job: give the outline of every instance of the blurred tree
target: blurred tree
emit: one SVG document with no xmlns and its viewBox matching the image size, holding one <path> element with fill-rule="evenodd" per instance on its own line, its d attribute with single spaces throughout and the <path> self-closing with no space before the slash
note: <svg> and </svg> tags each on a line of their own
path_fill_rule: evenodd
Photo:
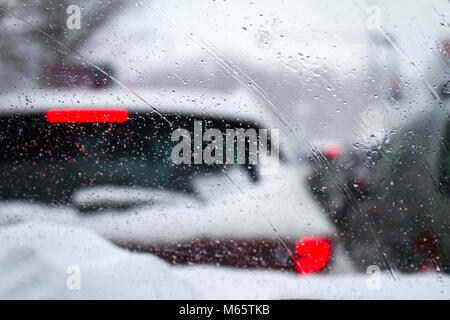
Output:
<svg viewBox="0 0 450 320">
<path fill-rule="evenodd" d="M 0 0 L 0 26 L 2 30 L 2 36 L 0 40 L 0 64 L 10 72 L 16 72 L 25 77 L 41 77 L 48 67 L 74 63 L 78 57 L 56 42 L 59 42 L 77 52 L 84 47 L 91 36 L 111 18 L 122 11 L 125 5 L 125 0 L 102 0 L 98 1 L 76 0 L 38 0 L 26 2 L 19 0 Z M 80 10 L 80 28 L 69 29 L 71 15 L 77 12 L 67 9 L 75 4 Z M 43 35 L 41 31 L 46 32 L 50 37 Z M 19 20 L 28 21 L 31 25 Z"/>
</svg>

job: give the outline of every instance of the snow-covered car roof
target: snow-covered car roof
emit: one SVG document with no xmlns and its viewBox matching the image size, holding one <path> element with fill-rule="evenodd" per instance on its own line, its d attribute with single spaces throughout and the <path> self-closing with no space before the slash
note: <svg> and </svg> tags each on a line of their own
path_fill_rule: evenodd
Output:
<svg viewBox="0 0 450 320">
<path fill-rule="evenodd" d="M 131 92 L 116 87 L 111 89 L 101 90 L 40 90 L 40 89 L 21 91 L 0 95 L 0 114 L 18 114 L 40 112 L 45 112 L 50 109 L 93 108 L 122 108 L 150 113 L 155 112 L 152 108 L 156 109 L 159 113 L 198 115 L 258 121 L 267 125 L 274 123 L 275 119 L 270 110 L 255 98 L 252 97 L 250 92 L 243 90 L 227 93 L 215 91 L 197 91 L 193 90 L 187 91 L 160 89 L 150 90 L 146 89 L 136 90 L 136 95 Z"/>
</svg>

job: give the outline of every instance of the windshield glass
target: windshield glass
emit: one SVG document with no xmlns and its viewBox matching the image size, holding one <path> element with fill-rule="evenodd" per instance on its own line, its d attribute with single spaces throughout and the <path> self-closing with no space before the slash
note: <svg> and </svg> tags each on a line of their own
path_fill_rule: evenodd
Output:
<svg viewBox="0 0 450 320">
<path fill-rule="evenodd" d="M 450 298 L 449 108 L 450 102 L 450 5 L 444 0 L 407 1 L 368 0 L 346 1 L 253 1 L 161 0 L 127 1 L 41 0 L 29 2 L 0 0 L 0 213 L 0 241 L 6 249 L 0 252 L 0 285 L 0 298 L 43 297 L 52 290 L 51 271 L 46 286 L 34 290 L 26 281 L 17 284 L 8 261 L 16 259 L 24 247 L 49 256 L 48 267 L 89 271 L 92 263 L 164 289 L 161 298 L 191 297 L 160 280 L 160 274 L 170 274 L 207 298 L 228 298 L 229 292 L 240 292 L 242 298 L 378 298 L 383 291 L 383 298 Z M 100 294 L 92 282 L 93 290 L 58 292 L 55 296 L 90 298 Z M 144 298 L 149 297 L 118 279 L 116 291 Z M 122 270 L 97 252 L 118 252 L 117 261 L 123 261 Z M 267 278 L 261 290 L 249 284 Z M 219 283 L 225 290 L 210 290 L 210 283 Z M 241 289 L 225 289 L 242 279 Z M 311 280 L 306 291 L 296 290 Z M 134 255 L 144 259 L 131 265 Z M 326 289 L 334 282 L 336 291 Z"/>
</svg>

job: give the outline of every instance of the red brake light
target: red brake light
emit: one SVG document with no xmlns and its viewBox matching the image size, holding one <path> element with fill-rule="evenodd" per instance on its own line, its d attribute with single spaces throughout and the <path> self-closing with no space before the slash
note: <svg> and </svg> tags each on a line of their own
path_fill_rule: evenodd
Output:
<svg viewBox="0 0 450 320">
<path fill-rule="evenodd" d="M 329 260 L 331 256 L 331 243 L 328 239 L 324 238 L 316 238 L 306 237 L 301 239 L 297 242 L 295 250 L 298 256 L 295 262 L 297 271 L 302 274 L 312 273 L 317 272 L 321 270 L 325 267 Z"/>
<path fill-rule="evenodd" d="M 342 155 L 343 151 L 343 147 L 339 144 L 329 144 L 325 145 L 322 151 L 324 156 L 329 159 L 339 158 Z"/>
<path fill-rule="evenodd" d="M 435 235 L 431 232 L 421 232 L 417 237 L 415 243 L 415 247 L 417 254 L 420 258 L 419 271 L 426 272 L 435 271 L 438 269 L 442 270 L 441 259 L 441 251 L 438 240 Z"/>
<path fill-rule="evenodd" d="M 47 121 L 54 123 L 88 123 L 86 122 L 95 123 L 120 123 L 125 122 L 128 118 L 128 110 L 119 108 L 99 109 L 95 109 L 52 109 L 47 112 Z"/>
</svg>

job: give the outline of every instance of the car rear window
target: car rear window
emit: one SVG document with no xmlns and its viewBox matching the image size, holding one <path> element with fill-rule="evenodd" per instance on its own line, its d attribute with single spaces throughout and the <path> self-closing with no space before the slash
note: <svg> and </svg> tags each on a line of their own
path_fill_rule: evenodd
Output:
<svg viewBox="0 0 450 320">
<path fill-rule="evenodd" d="M 224 173 L 227 169 L 227 164 L 207 164 L 175 165 L 171 158 L 171 153 L 178 141 L 172 141 L 171 136 L 176 127 L 193 131 L 194 121 L 201 121 L 204 128 L 217 128 L 225 134 L 227 128 L 239 127 L 244 129 L 258 128 L 249 122 L 238 122 L 227 119 L 210 119 L 203 117 L 165 115 L 164 119 L 159 116 L 131 111 L 125 123 L 107 123 L 49 122 L 47 114 L 17 115 L 0 117 L 0 147 L 3 151 L 0 161 L 2 180 L 2 198 L 28 198 L 53 202 L 68 202 L 72 192 L 77 188 L 102 184 L 149 187 L 188 193 L 193 193 L 193 179 L 198 176 Z M 246 172 L 251 181 L 257 181 L 257 167 L 246 160 L 244 165 L 237 165 Z M 56 190 L 49 191 L 50 186 L 55 184 L 59 186 Z M 249 155 L 248 140 L 246 140 L 246 159 Z M 170 120 L 171 125 L 164 120 Z"/>
</svg>

